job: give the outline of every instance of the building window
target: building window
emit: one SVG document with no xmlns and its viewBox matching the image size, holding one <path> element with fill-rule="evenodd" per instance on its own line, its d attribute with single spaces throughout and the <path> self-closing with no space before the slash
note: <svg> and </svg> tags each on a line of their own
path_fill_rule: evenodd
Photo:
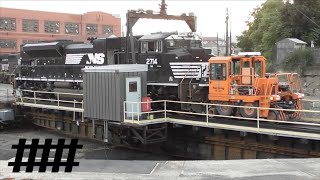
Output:
<svg viewBox="0 0 320 180">
<path fill-rule="evenodd" d="M 79 24 L 75 23 L 65 23 L 65 33 L 68 34 L 79 34 Z"/>
<path fill-rule="evenodd" d="M 10 18 L 0 17 L 0 30 L 7 31 L 15 31 L 16 29 L 16 19 L 14 18 Z"/>
<path fill-rule="evenodd" d="M 113 26 L 111 25 L 103 25 L 103 32 L 104 34 L 108 34 L 113 33 Z"/>
<path fill-rule="evenodd" d="M 38 43 L 38 41 L 34 40 L 23 40 L 23 44 L 31 44 Z"/>
<path fill-rule="evenodd" d="M 86 26 L 86 30 L 87 34 L 97 34 L 97 24 L 87 24 Z"/>
<path fill-rule="evenodd" d="M 45 28 L 45 32 L 48 33 L 59 33 L 60 31 L 60 23 L 57 21 L 45 21 L 45 26 L 44 24 Z"/>
<path fill-rule="evenodd" d="M 0 48 L 16 48 L 16 40 L 10 40 L 4 39 L 0 39 Z"/>
<path fill-rule="evenodd" d="M 39 23 L 38 20 L 31 20 L 23 19 L 22 24 L 22 28 L 23 32 L 38 32 L 39 30 L 38 25 L 39 27 Z"/>
<path fill-rule="evenodd" d="M 129 82 L 129 92 L 137 92 L 137 82 Z"/>
</svg>

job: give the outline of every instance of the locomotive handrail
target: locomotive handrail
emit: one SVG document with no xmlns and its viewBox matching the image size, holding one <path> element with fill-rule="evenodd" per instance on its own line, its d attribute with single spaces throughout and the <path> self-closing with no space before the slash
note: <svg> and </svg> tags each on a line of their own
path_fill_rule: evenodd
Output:
<svg viewBox="0 0 320 180">
<path fill-rule="evenodd" d="M 58 102 L 58 101 L 64 103 L 72 103 L 81 104 L 84 102 L 78 101 L 69 101 L 63 100 L 49 99 L 37 98 L 23 97 L 25 99 L 36 100 L 43 101 Z"/>
<path fill-rule="evenodd" d="M 269 75 L 299 75 L 299 73 L 290 73 L 278 72 L 280 73 L 275 73 Z"/>
<path fill-rule="evenodd" d="M 20 89 L 20 91 L 29 92 L 41 93 L 48 94 L 59 94 L 68 95 L 83 96 L 83 94 L 74 93 L 70 93 L 58 92 L 52 92 L 42 91 L 38 91 L 28 90 Z"/>
<path fill-rule="evenodd" d="M 301 101 L 310 102 L 320 102 L 320 99 L 315 100 L 313 99 L 301 99 Z"/>
<path fill-rule="evenodd" d="M 78 65 L 70 64 L 56 65 L 52 65 L 50 64 L 51 67 L 56 67 L 54 66 L 61 67 L 63 66 L 64 68 L 65 66 L 70 67 L 83 67 L 87 65 Z M 16 67 L 46 67 L 49 65 L 19 65 Z"/>
</svg>

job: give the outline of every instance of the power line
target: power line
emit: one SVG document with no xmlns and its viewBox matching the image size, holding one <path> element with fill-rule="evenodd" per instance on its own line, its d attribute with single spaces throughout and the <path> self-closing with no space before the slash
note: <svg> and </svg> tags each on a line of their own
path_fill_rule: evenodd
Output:
<svg viewBox="0 0 320 180">
<path fill-rule="evenodd" d="M 294 4 L 288 3 L 293 7 L 299 12 L 302 14 L 314 24 L 318 27 L 320 28 L 320 25 L 319 25 L 306 15 L 293 5 Z"/>
</svg>

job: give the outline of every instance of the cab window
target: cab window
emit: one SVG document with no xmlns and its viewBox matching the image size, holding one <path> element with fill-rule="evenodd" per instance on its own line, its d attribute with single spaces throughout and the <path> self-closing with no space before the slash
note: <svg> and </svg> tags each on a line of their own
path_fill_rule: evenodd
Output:
<svg viewBox="0 0 320 180">
<path fill-rule="evenodd" d="M 250 62 L 248 61 L 244 61 L 243 64 L 243 68 L 247 68 L 250 67 Z"/>
<path fill-rule="evenodd" d="M 148 42 L 147 46 L 148 44 L 148 52 L 154 52 L 155 50 L 155 42 Z"/>
<path fill-rule="evenodd" d="M 230 74 L 236 75 L 240 75 L 240 61 L 233 61 L 232 64 L 232 72 L 231 70 L 232 73 Z"/>
<path fill-rule="evenodd" d="M 258 61 L 254 62 L 254 68 L 255 76 L 262 76 L 261 67 L 262 66 L 261 61 Z"/>
<path fill-rule="evenodd" d="M 210 79 L 213 80 L 226 80 L 226 64 L 224 63 L 213 63 L 211 64 L 210 65 Z"/>
<path fill-rule="evenodd" d="M 156 40 L 158 41 L 142 41 L 141 44 L 141 53 L 146 53 L 150 52 L 154 53 L 155 52 L 157 53 L 162 52 L 162 41 L 160 40 Z"/>
</svg>

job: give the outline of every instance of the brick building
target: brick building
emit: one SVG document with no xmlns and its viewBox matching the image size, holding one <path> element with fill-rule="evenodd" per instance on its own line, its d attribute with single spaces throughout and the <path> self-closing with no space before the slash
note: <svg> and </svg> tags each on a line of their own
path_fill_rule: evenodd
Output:
<svg viewBox="0 0 320 180">
<path fill-rule="evenodd" d="M 87 41 L 87 37 L 107 37 L 111 35 L 120 36 L 121 34 L 121 22 L 120 18 L 110 14 L 102 12 L 88 12 L 84 14 L 73 14 L 49 12 L 28 10 L 5 8 L 0 7 L 0 54 L 15 53 L 20 51 L 20 44 L 29 42 L 30 43 L 39 41 L 62 40 Z"/>
</svg>

